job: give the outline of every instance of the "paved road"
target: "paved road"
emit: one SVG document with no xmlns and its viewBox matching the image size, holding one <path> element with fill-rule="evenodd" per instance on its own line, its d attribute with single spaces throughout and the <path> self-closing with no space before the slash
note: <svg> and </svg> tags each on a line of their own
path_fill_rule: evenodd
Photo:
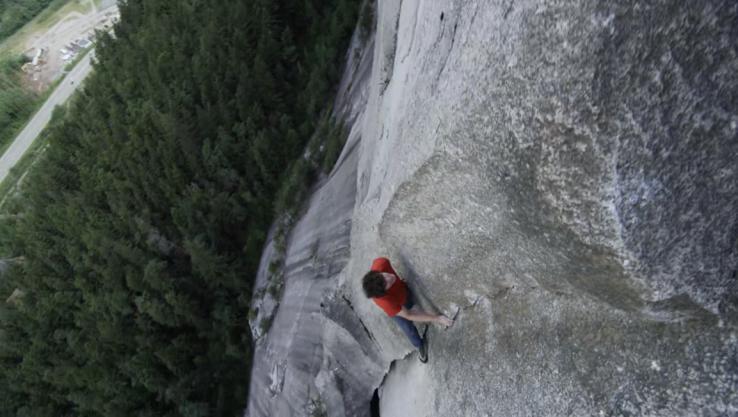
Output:
<svg viewBox="0 0 738 417">
<path fill-rule="evenodd" d="M 26 126 L 7 149 L 0 159 L 0 183 L 6 177 L 9 171 L 20 159 L 36 138 L 46 126 L 50 120 L 53 109 L 57 106 L 64 103 L 90 72 L 92 68 L 91 61 L 94 55 L 94 50 L 91 50 L 72 70 L 64 79 Z"/>
</svg>

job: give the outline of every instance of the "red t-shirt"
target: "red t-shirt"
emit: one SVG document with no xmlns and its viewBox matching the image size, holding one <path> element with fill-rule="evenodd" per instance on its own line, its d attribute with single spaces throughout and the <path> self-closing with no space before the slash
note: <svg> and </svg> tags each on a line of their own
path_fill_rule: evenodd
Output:
<svg viewBox="0 0 738 417">
<path fill-rule="evenodd" d="M 393 317 L 400 312 L 407 299 L 407 287 L 404 281 L 401 280 L 390 264 L 389 260 L 386 258 L 378 258 L 373 261 L 370 271 L 374 271 L 394 274 L 397 278 L 393 285 L 389 288 L 384 296 L 380 297 L 373 297 L 372 300 L 381 308 L 385 311 L 388 316 Z"/>
</svg>

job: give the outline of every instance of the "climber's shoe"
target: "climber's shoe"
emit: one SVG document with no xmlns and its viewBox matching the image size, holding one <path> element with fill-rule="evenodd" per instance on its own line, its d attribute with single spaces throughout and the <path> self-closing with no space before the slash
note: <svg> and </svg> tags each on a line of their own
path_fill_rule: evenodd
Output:
<svg viewBox="0 0 738 417">
<path fill-rule="evenodd" d="M 428 361 L 427 348 L 427 344 L 425 340 L 423 340 L 423 342 L 420 348 L 418 348 L 418 355 L 420 362 L 425 363 Z"/>
<path fill-rule="evenodd" d="M 419 359 L 422 363 L 426 363 L 428 359 L 427 344 L 427 338 L 428 326 L 426 325 L 423 331 L 422 336 L 422 344 L 420 348 L 418 350 L 419 355 Z"/>
</svg>

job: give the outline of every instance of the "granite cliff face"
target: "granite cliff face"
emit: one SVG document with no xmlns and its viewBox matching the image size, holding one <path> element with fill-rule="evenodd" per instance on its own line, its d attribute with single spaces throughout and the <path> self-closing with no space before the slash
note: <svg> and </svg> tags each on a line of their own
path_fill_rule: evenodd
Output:
<svg viewBox="0 0 738 417">
<path fill-rule="evenodd" d="M 258 340 L 248 416 L 310 415 L 311 409 L 324 406 L 330 416 L 369 415 L 369 403 L 377 387 L 382 416 L 457 416 L 598 415 L 609 416 L 738 415 L 738 185 L 738 4 L 727 1 L 681 2 L 520 1 L 378 1 L 376 33 L 351 56 L 337 101 L 353 130 L 333 174 L 317 188 L 306 213 L 290 237 L 286 261 L 285 290 L 270 331 Z M 427 308 L 459 315 L 453 328 L 429 330 L 430 363 L 420 365 L 398 328 L 362 296 L 359 280 L 375 256 L 389 256 Z"/>
</svg>

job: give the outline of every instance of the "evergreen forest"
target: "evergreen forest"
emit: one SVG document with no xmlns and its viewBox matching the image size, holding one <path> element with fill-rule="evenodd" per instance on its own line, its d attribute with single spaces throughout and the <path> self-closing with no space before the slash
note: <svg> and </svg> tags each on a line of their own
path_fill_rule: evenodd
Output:
<svg viewBox="0 0 738 417">
<path fill-rule="evenodd" d="M 112 35 L 99 36 L 95 69 L 68 107 L 58 111 L 47 133 L 48 146 L 41 161 L 29 173 L 10 213 L 3 214 L 0 226 L 0 416 L 33 417 L 240 416 L 247 401 L 252 343 L 247 320 L 253 279 L 268 229 L 275 218 L 275 199 L 290 167 L 296 164 L 332 97 L 349 37 L 357 24 L 358 0 L 222 0 L 129 0 L 120 3 L 121 19 Z"/>
</svg>

